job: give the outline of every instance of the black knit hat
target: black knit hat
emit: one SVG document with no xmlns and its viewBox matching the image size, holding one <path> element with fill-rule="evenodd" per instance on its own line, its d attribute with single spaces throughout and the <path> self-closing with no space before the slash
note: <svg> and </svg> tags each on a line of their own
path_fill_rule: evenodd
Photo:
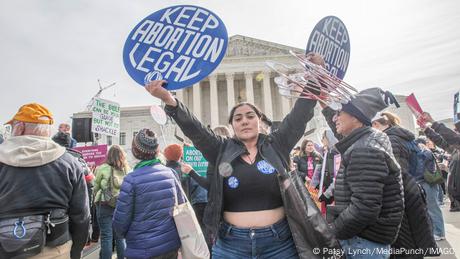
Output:
<svg viewBox="0 0 460 259">
<path fill-rule="evenodd" d="M 71 141 L 71 137 L 69 133 L 61 132 L 57 132 L 52 138 L 53 141 L 60 145 L 64 147 L 70 147 Z"/>
<path fill-rule="evenodd" d="M 347 103 L 342 105 L 342 111 L 346 112 L 356 118 L 365 125 L 369 126 L 371 125 L 371 121 L 375 116 L 379 112 L 386 108 L 391 104 L 395 104 L 395 106 L 399 108 L 399 104 L 396 99 L 391 92 L 387 91 L 386 92 L 379 88 L 370 88 L 364 90 L 360 92 Z"/>
<path fill-rule="evenodd" d="M 139 131 L 133 139 L 132 146 L 132 152 L 135 158 L 142 160 L 150 160 L 156 158 L 157 149 L 159 145 L 158 140 L 154 132 L 146 128 Z"/>
</svg>

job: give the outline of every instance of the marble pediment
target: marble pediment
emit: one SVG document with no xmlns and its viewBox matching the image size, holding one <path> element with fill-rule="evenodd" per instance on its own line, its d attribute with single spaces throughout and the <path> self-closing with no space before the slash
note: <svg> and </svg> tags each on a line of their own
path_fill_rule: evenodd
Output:
<svg viewBox="0 0 460 259">
<path fill-rule="evenodd" d="M 299 53 L 304 53 L 304 50 L 298 48 L 286 46 L 281 44 L 265 41 L 253 38 L 239 35 L 234 36 L 230 37 L 226 55 L 226 57 L 237 57 L 260 56 L 268 56 L 285 55 L 289 54 L 289 49 Z"/>
</svg>

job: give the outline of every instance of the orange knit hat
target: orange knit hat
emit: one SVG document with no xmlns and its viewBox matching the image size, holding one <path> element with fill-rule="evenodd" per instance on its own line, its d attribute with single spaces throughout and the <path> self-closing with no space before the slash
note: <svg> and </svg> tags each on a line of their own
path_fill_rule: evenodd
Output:
<svg viewBox="0 0 460 259">
<path fill-rule="evenodd" d="M 183 150 L 181 145 L 177 144 L 170 144 L 172 145 L 168 145 L 164 150 L 164 154 L 165 158 L 169 161 L 174 161 L 178 162 L 181 158 L 183 154 Z"/>
</svg>

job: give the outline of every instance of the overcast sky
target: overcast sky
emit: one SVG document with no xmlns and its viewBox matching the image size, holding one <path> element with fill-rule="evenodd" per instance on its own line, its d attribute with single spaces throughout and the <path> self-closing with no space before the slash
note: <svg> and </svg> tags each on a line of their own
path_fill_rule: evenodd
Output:
<svg viewBox="0 0 460 259">
<path fill-rule="evenodd" d="M 452 0 L 436 1 L 432 0 L 338 1 L 283 0 L 275 1 L 234 0 L 230 1 L 217 0 L 207 1 L 122 1 L 115 0 L 41 1 L 21 0 L 7 1 L 0 2 L 1 65 L 0 74 L 0 121 L 5 122 L 10 119 L 21 105 L 30 102 L 38 102 L 48 107 L 55 115 L 57 122 L 70 121 L 71 114 L 83 110 L 98 88 L 97 78 L 101 79 L 103 86 L 117 81 L 116 87 L 105 92 L 102 97 L 118 102 L 123 106 L 149 105 L 155 102 L 148 94 L 127 75 L 122 62 L 122 49 L 127 36 L 137 23 L 153 12 L 171 5 L 190 4 L 204 7 L 216 13 L 225 22 L 229 35 L 239 34 L 304 49 L 310 33 L 317 22 L 325 16 L 334 15 L 340 18 L 346 25 L 350 36 L 351 54 L 348 70 L 344 80 L 360 89 L 378 86 L 400 94 L 415 93 L 423 108 L 433 114 L 436 119 L 452 118 L 453 94 L 460 90 L 460 1 Z"/>
</svg>

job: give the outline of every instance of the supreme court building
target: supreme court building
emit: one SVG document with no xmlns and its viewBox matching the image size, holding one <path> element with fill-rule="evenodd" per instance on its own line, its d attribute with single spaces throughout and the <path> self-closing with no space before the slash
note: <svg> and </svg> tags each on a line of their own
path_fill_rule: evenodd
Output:
<svg viewBox="0 0 460 259">
<path fill-rule="evenodd" d="M 205 79 L 191 87 L 179 90 L 175 92 L 176 97 L 187 106 L 204 125 L 210 125 L 212 128 L 219 125 L 227 125 L 229 112 L 235 104 L 245 101 L 255 104 L 273 121 L 281 121 L 290 110 L 295 100 L 284 97 L 280 95 L 274 80 L 278 75 L 267 67 L 265 62 L 269 60 L 279 62 L 300 69 L 300 65 L 295 58 L 289 54 L 289 50 L 299 53 L 305 53 L 305 50 L 239 35 L 230 37 L 226 55 L 221 63 L 215 71 Z M 111 144 L 119 144 L 126 149 L 130 149 L 132 138 L 142 128 L 150 128 L 160 135 L 164 135 L 160 138 L 161 148 L 166 144 L 178 142 L 174 135 L 176 127 L 179 136 L 184 136 L 172 120 L 168 119 L 168 123 L 161 128 L 152 118 L 148 106 L 139 106 L 135 107 L 121 107 L 120 134 L 119 139 L 103 137 L 97 142 Z M 318 104 L 315 109 L 315 116 L 307 125 L 306 131 L 315 129 L 312 134 L 306 136 L 319 144 L 319 139 L 327 125 L 321 113 L 321 109 Z M 403 122 L 403 126 L 412 131 L 415 131 L 415 121 L 404 100 L 406 96 L 396 96 L 402 107 L 392 111 L 398 114 Z M 89 111 L 74 114 L 74 118 L 87 118 L 91 115 Z"/>
</svg>

